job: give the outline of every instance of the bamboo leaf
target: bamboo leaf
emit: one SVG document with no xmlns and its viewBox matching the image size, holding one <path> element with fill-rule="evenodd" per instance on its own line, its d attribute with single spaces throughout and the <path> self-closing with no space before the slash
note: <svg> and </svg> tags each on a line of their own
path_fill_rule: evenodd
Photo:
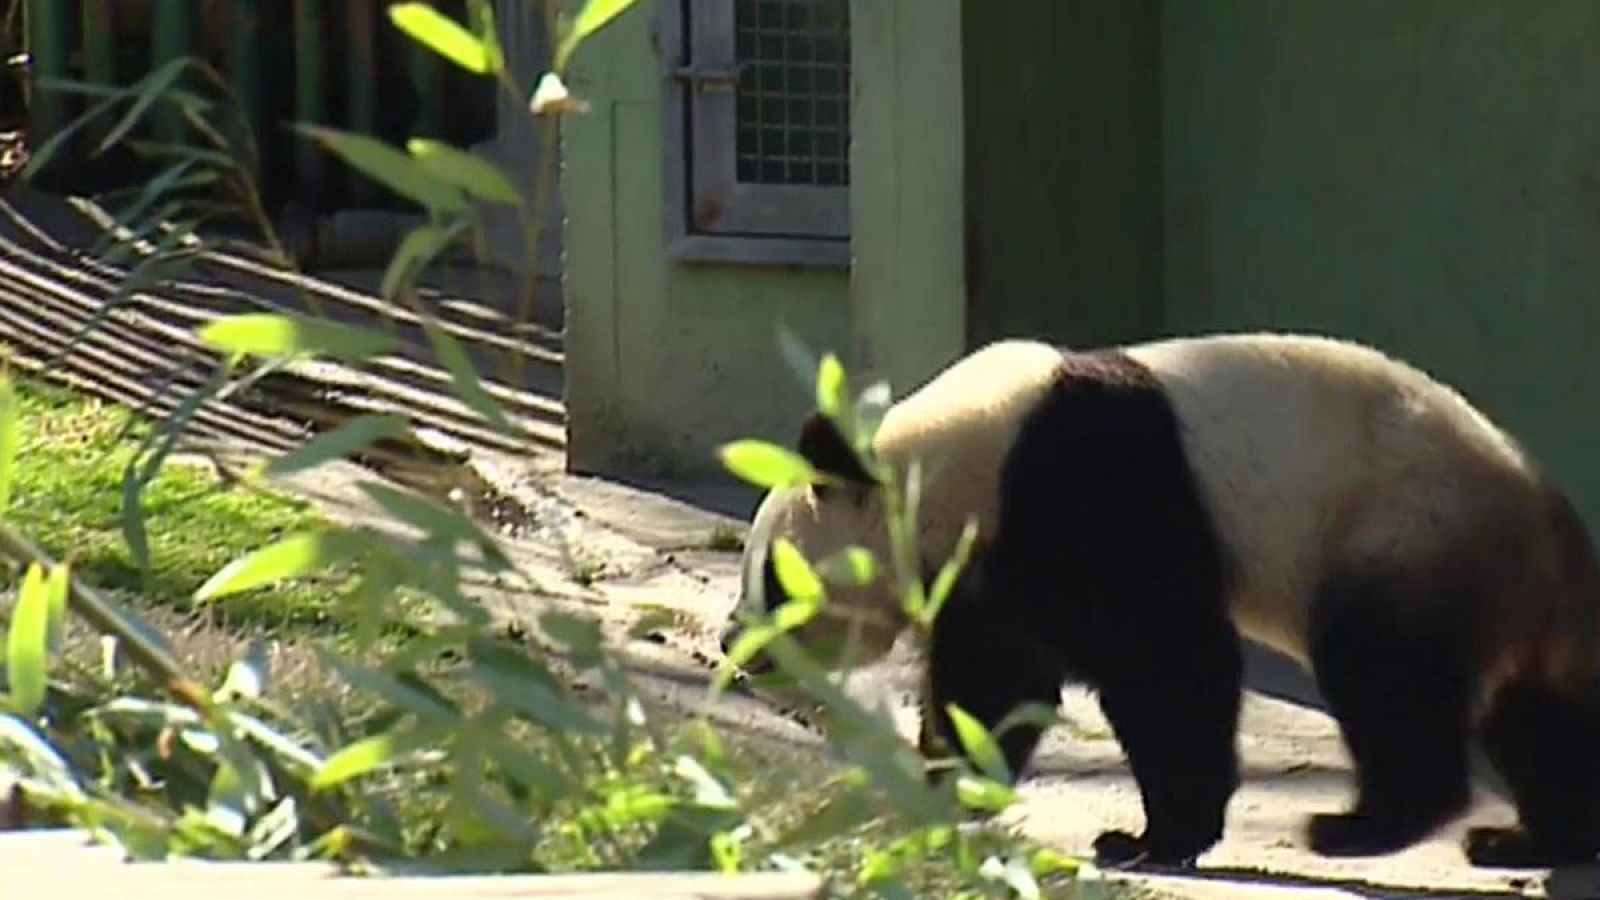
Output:
<svg viewBox="0 0 1600 900">
<path fill-rule="evenodd" d="M 302 123 L 295 125 L 296 130 L 314 140 L 362 173 L 437 215 L 466 212 L 466 197 L 458 188 L 440 179 L 409 155 L 377 139 L 366 135 Z"/>
<path fill-rule="evenodd" d="M 780 537 L 773 544 L 771 550 L 773 566 L 778 581 L 789 600 L 814 603 L 823 599 L 825 589 L 821 578 L 791 541 Z"/>
<path fill-rule="evenodd" d="M 271 776 L 259 759 L 252 753 L 223 754 L 213 775 L 207 795 L 206 816 L 207 820 L 234 838 L 242 837 L 249 821 L 269 803 L 277 799 Z"/>
<path fill-rule="evenodd" d="M 36 777 L 48 783 L 51 789 L 72 802 L 82 802 L 87 796 L 76 780 L 73 765 L 25 720 L 12 715 L 0 713 L 0 750 L 6 751 L 3 755 L 13 759 L 20 757 Z"/>
<path fill-rule="evenodd" d="M 324 790 L 386 766 L 429 745 L 434 737 L 433 729 L 411 727 L 387 732 L 367 737 L 346 745 L 328 757 L 311 777 L 310 784 L 313 790 Z"/>
<path fill-rule="evenodd" d="M 70 569 L 68 564 L 62 563 L 52 567 L 45 584 L 47 603 L 48 624 L 47 635 L 48 651 L 53 652 L 60 646 L 64 638 L 67 610 L 70 588 Z"/>
<path fill-rule="evenodd" d="M 269 477 L 282 477 L 313 468 L 334 460 L 344 458 L 379 441 L 404 435 L 407 429 L 407 421 L 398 415 L 386 414 L 361 415 L 330 431 L 320 434 L 298 447 L 272 460 L 263 471 Z"/>
<path fill-rule="evenodd" d="M 460 400 L 505 434 L 514 437 L 519 436 L 519 432 L 499 405 L 490 397 L 465 350 L 455 338 L 431 321 L 424 321 L 423 326 L 438 359 L 450 374 L 454 391 Z"/>
<path fill-rule="evenodd" d="M 503 704 L 529 720 L 557 733 L 598 736 L 607 733 L 607 725 L 593 717 L 569 693 L 565 687 L 543 677 L 544 673 L 509 654 L 497 653 L 492 657 L 474 655 L 468 673 L 469 678 L 486 688 L 497 703 Z"/>
<path fill-rule="evenodd" d="M 411 138 L 407 143 L 407 150 L 431 173 L 465 191 L 473 197 L 490 202 L 515 206 L 522 202 L 521 196 L 499 168 L 486 160 L 441 141 L 422 138 Z"/>
<path fill-rule="evenodd" d="M 836 355 L 828 354 L 822 360 L 818 367 L 816 381 L 816 402 L 818 410 L 830 418 L 837 418 L 844 409 L 848 395 L 846 373 Z"/>
<path fill-rule="evenodd" d="M 201 341 L 223 352 L 271 357 L 300 354 L 324 356 L 352 361 L 364 360 L 390 352 L 394 345 L 393 338 L 377 331 L 350 326 L 330 320 L 296 315 L 251 313 L 220 317 L 199 328 L 197 334 Z"/>
<path fill-rule="evenodd" d="M 291 578 L 307 576 L 355 558 L 370 546 L 371 540 L 365 533 L 342 529 L 332 529 L 292 535 L 250 553 L 227 564 L 197 589 L 193 598 L 199 603 Z"/>
<path fill-rule="evenodd" d="M 719 451 L 722 463 L 731 473 L 756 486 L 770 489 L 808 483 L 815 480 L 817 475 L 810 463 L 796 453 L 778 445 L 759 440 L 745 439 L 726 444 Z"/>
<path fill-rule="evenodd" d="M 956 789 L 958 800 L 965 806 L 971 809 L 992 812 L 997 812 L 1006 808 L 1016 802 L 1016 795 L 1014 789 L 1000 782 L 986 778 L 978 778 L 963 774 L 957 778 Z"/>
<path fill-rule="evenodd" d="M 782 633 L 776 625 L 762 624 L 744 629 L 735 640 L 733 646 L 727 650 L 722 665 L 714 678 L 711 692 L 713 697 L 720 695 L 738 674 L 741 669 L 765 649 L 776 638 Z"/>
<path fill-rule="evenodd" d="M 1009 770 L 999 747 L 987 729 L 977 719 L 954 704 L 947 704 L 946 709 L 953 728 L 965 754 L 988 778 L 1005 783 L 1010 780 Z"/>
<path fill-rule="evenodd" d="M 188 58 L 177 58 L 152 71 L 130 88 L 137 98 L 123 116 L 104 137 L 94 152 L 97 156 L 121 140 L 138 122 L 143 115 L 172 85 L 189 62 Z"/>
<path fill-rule="evenodd" d="M 410 286 L 419 273 L 423 270 L 465 230 L 467 219 L 458 218 L 446 225 L 431 223 L 419 226 L 408 233 L 392 255 L 380 283 L 380 294 L 386 299 L 394 299 L 402 293 L 402 289 Z"/>
<path fill-rule="evenodd" d="M 940 569 L 930 590 L 928 600 L 923 612 L 925 625 L 931 625 L 936 619 L 944 604 L 948 599 L 968 563 L 978 535 L 978 526 L 975 518 L 969 518 L 950 557 Z"/>
<path fill-rule="evenodd" d="M 553 62 L 553 68 L 557 71 L 563 71 L 571 55 L 582 42 L 610 21 L 634 5 L 635 0 L 587 0 L 559 46 Z"/>
<path fill-rule="evenodd" d="M 142 494 L 145 481 L 141 478 L 137 457 L 129 460 L 123 472 L 121 491 L 120 520 L 124 541 L 140 572 L 148 573 L 152 561 L 146 524 L 142 503 Z"/>
<path fill-rule="evenodd" d="M 461 67 L 477 74 L 492 74 L 496 69 L 496 56 L 485 43 L 454 20 L 437 11 L 431 4 L 420 2 L 403 2 L 389 5 L 389 15 L 392 23 L 413 39 Z"/>
<path fill-rule="evenodd" d="M 32 718 L 43 704 L 47 688 L 47 667 L 49 620 L 49 598 L 43 569 L 36 563 L 29 566 L 19 590 L 12 613 L 7 643 L 7 674 L 14 710 L 23 717 Z"/>
<path fill-rule="evenodd" d="M 878 575 L 878 566 L 876 558 L 871 551 L 859 546 L 851 546 L 839 551 L 816 565 L 816 572 L 827 582 L 849 587 L 858 587 L 871 583 Z"/>
<path fill-rule="evenodd" d="M 0 375 L 0 521 L 4 520 L 9 509 L 10 497 L 15 478 L 21 439 L 20 400 L 13 384 L 8 377 Z"/>
<path fill-rule="evenodd" d="M 459 714 L 451 702 L 430 690 L 421 688 L 383 671 L 357 665 L 347 661 L 337 654 L 317 647 L 318 657 L 358 691 L 383 700 L 399 709 L 414 715 L 426 723 L 452 727 L 458 722 Z"/>
<path fill-rule="evenodd" d="M 419 495 L 377 482 L 364 482 L 358 487 L 393 518 L 413 526 L 433 539 L 452 545 L 464 543 L 478 549 L 490 565 L 497 568 L 508 568 L 511 563 L 495 540 L 468 516 Z"/>
</svg>

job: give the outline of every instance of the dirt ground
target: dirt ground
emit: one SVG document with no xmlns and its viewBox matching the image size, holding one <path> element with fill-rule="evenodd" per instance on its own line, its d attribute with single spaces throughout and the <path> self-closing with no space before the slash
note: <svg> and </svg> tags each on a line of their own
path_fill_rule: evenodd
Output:
<svg viewBox="0 0 1600 900">
<path fill-rule="evenodd" d="M 667 612 L 677 623 L 656 642 L 630 645 L 643 681 L 671 703 L 699 709 L 715 651 L 714 634 L 735 599 L 738 553 L 708 549 L 732 531 L 742 534 L 745 495 L 700 491 L 698 504 L 683 503 L 658 492 L 564 474 L 555 463 L 483 457 L 478 468 L 496 488 L 515 498 L 527 516 L 504 536 L 512 556 L 541 583 L 543 597 L 509 594 L 486 588 L 482 599 L 503 616 L 522 619 L 551 604 L 577 606 L 598 615 L 618 637 L 646 611 Z M 1225 840 L 1201 860 L 1200 871 L 1180 877 L 1139 876 L 1133 880 L 1160 895 L 1179 897 L 1600 897 L 1600 882 L 1589 872 L 1495 871 L 1468 867 L 1455 843 L 1466 825 L 1510 821 L 1511 808 L 1490 790 L 1480 790 L 1478 804 L 1457 826 L 1404 853 L 1375 860 L 1326 860 L 1304 850 L 1298 832 L 1307 814 L 1343 808 L 1348 798 L 1348 767 L 1334 724 L 1322 711 L 1308 679 L 1292 665 L 1261 653 L 1252 658 L 1240 745 L 1245 778 L 1231 805 Z M 1089 854 L 1093 836 L 1106 827 L 1139 828 L 1143 822 L 1137 791 L 1091 695 L 1069 688 L 1062 699 L 1070 725 L 1049 734 L 1023 790 L 1017 821 L 1026 832 L 1069 853 Z M 902 651 L 883 664 L 852 677 L 852 690 L 888 698 L 898 723 L 909 732 L 916 725 L 912 703 L 916 661 Z M 727 725 L 786 740 L 809 741 L 813 738 L 769 705 L 747 697 L 731 697 L 715 713 Z M 344 516 L 364 515 L 351 490 L 355 474 L 334 468 L 298 485 Z"/>
</svg>

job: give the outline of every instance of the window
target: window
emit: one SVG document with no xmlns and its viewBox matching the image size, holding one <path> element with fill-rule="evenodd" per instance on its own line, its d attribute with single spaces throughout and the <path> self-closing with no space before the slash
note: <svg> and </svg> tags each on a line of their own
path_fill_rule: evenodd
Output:
<svg viewBox="0 0 1600 900">
<path fill-rule="evenodd" d="M 669 0 L 664 3 L 663 44 L 669 82 L 666 117 L 669 231 L 675 255 L 686 259 L 840 265 L 849 259 L 849 117 L 850 75 L 849 0 Z"/>
</svg>

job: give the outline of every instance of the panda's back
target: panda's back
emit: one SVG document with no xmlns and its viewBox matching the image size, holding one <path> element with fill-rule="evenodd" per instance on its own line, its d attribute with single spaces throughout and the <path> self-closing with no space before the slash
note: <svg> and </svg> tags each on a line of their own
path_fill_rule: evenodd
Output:
<svg viewBox="0 0 1600 900">
<path fill-rule="evenodd" d="M 1392 566 L 1430 564 L 1450 555 L 1484 551 L 1474 544 L 1492 532 L 1516 531 L 1517 521 L 1536 529 L 1539 513 L 1527 488 L 1538 480 L 1522 450 L 1456 393 L 1416 369 L 1364 346 L 1326 338 L 1291 335 L 1246 334 L 1174 339 L 1123 348 L 1128 357 L 1150 370 L 1162 385 L 1176 417 L 1186 457 L 1227 550 L 1232 578 L 1232 604 L 1243 628 L 1253 636 L 1303 660 L 1308 616 L 1318 582 L 1334 569 L 1381 571 Z"/>
</svg>

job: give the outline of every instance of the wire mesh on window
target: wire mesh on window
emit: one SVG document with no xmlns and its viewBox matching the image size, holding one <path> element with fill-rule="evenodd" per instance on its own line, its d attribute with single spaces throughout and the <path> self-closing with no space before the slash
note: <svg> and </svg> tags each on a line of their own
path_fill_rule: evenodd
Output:
<svg viewBox="0 0 1600 900">
<path fill-rule="evenodd" d="M 737 178 L 746 183 L 836 186 L 848 183 L 848 151 L 850 58 L 848 0 L 735 0 L 736 56 L 742 67 L 737 96 Z"/>
</svg>

